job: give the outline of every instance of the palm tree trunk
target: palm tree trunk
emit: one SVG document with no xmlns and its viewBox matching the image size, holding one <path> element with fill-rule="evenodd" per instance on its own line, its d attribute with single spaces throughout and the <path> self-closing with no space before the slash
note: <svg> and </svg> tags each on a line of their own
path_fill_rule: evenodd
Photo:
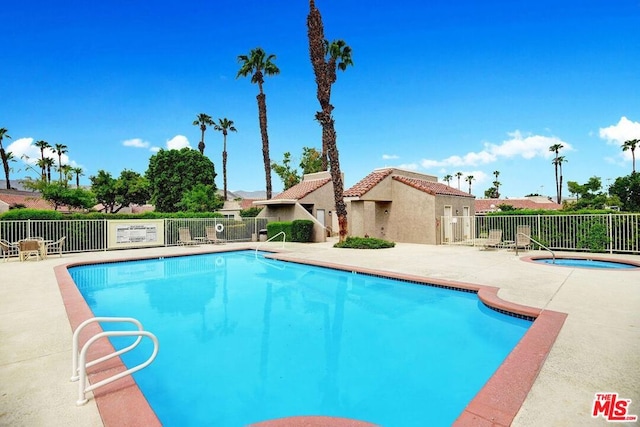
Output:
<svg viewBox="0 0 640 427">
<path fill-rule="evenodd" d="M 272 199 L 272 191 L 271 174 L 269 150 L 269 143 L 267 129 L 267 120 L 266 97 L 262 90 L 257 96 L 258 107 L 259 111 L 259 120 L 262 142 L 262 146 L 266 185 L 266 199 Z"/>
<path fill-rule="evenodd" d="M 560 196 L 558 172 L 558 165 L 557 160 L 555 163 L 554 161 L 555 171 L 556 191 L 556 196 L 557 202 L 559 205 L 560 201 Z"/>
<path fill-rule="evenodd" d="M 559 167 L 559 171 L 560 175 L 559 177 L 558 194 L 558 204 L 561 204 L 562 196 L 562 183 L 563 179 L 562 172 L 562 167 L 560 162 Z"/>
<path fill-rule="evenodd" d="M 226 136 L 225 138 L 225 144 L 224 142 L 225 148 L 222 153 L 223 165 L 223 177 L 224 197 L 225 202 L 227 199 L 227 175 L 226 168 L 227 162 L 226 141 Z"/>
<path fill-rule="evenodd" d="M 9 173 L 10 175 L 8 160 L 4 148 L 0 148 L 0 155 L 3 165 L 4 172 L 6 179 L 6 189 L 11 189 L 10 180 Z"/>
</svg>

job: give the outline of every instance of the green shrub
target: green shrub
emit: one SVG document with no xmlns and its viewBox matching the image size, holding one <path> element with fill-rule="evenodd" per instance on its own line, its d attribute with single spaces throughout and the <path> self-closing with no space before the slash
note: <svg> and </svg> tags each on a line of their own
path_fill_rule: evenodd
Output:
<svg viewBox="0 0 640 427">
<path fill-rule="evenodd" d="M 381 239 L 368 237 L 347 237 L 345 241 L 336 243 L 333 247 L 340 248 L 367 249 L 375 249 L 390 248 L 395 246 L 395 243 L 393 242 Z"/>
<path fill-rule="evenodd" d="M 583 248 L 588 249 L 592 252 L 605 252 L 608 244 L 611 242 L 607 234 L 607 229 L 605 225 L 598 222 L 593 221 L 582 224 L 579 228 L 578 248 Z"/>
<path fill-rule="evenodd" d="M 24 209 L 12 209 L 0 215 L 0 219 L 9 221 L 14 220 L 26 220 L 30 219 L 35 220 L 57 220 L 64 219 L 68 218 L 60 212 L 53 210 Z"/>
<path fill-rule="evenodd" d="M 310 220 L 294 220 L 292 223 L 292 241 L 297 242 L 311 242 L 313 234 L 313 227 L 314 223 Z"/>
<path fill-rule="evenodd" d="M 292 222 L 271 222 L 267 224 L 267 239 L 269 239 L 281 232 L 284 232 L 286 237 L 286 241 L 292 241 Z M 279 236 L 278 240 L 281 238 Z"/>
</svg>

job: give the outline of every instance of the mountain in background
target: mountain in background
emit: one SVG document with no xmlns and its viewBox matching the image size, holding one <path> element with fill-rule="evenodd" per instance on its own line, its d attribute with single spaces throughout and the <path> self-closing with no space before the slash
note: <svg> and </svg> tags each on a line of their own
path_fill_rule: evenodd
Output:
<svg viewBox="0 0 640 427">
<path fill-rule="evenodd" d="M 229 193 L 232 193 L 238 197 L 245 199 L 259 200 L 263 200 L 266 199 L 266 192 L 264 191 L 248 191 L 238 190 L 236 191 L 228 192 L 229 199 L 231 199 L 231 194 Z"/>
</svg>

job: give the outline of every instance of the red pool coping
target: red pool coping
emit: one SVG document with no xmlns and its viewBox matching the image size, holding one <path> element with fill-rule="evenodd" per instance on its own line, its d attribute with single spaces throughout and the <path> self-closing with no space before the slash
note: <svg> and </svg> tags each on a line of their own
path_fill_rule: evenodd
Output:
<svg viewBox="0 0 640 427">
<path fill-rule="evenodd" d="M 488 286 L 425 277 L 317 261 L 285 259 L 276 253 L 269 256 L 284 261 L 397 279 L 422 284 L 443 287 L 477 293 L 479 299 L 490 308 L 527 318 L 535 319 L 530 328 L 492 376 L 459 416 L 453 425 L 458 427 L 509 426 L 522 405 L 541 369 L 567 317 L 564 313 L 530 307 L 506 301 L 498 297 L 499 288 Z M 132 377 L 129 376 L 93 391 L 93 396 L 105 427 L 128 426 L 138 426 L 153 427 L 162 425 L 151 407 Z M 54 268 L 61 295 L 73 330 L 82 322 L 94 316 L 68 272 L 68 268 L 75 266 L 159 258 L 157 256 L 67 263 Z M 365 421 L 319 416 L 294 416 L 286 418 L 264 421 L 252 425 L 258 427 L 316 426 L 349 427 L 363 427 L 375 425 Z M 88 369 L 88 378 L 91 384 L 126 369 L 120 358 L 116 357 L 98 367 Z M 90 348 L 87 359 L 92 360 L 115 350 L 107 340 L 100 340 Z M 96 323 L 87 327 L 80 337 L 81 346 L 90 338 L 103 329 Z M 204 253 L 182 253 L 163 257 L 194 255 Z"/>
</svg>

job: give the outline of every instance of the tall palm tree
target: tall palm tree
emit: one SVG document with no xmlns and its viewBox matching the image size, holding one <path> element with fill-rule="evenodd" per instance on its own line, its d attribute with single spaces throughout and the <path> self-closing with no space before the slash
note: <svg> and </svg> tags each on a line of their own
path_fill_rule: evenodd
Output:
<svg viewBox="0 0 640 427">
<path fill-rule="evenodd" d="M 339 226 L 339 238 L 342 242 L 347 236 L 347 211 L 343 196 L 344 186 L 339 161 L 339 156 L 337 146 L 337 140 L 332 113 L 333 107 L 330 102 L 331 89 L 337 78 L 337 70 L 345 71 L 348 66 L 353 65 L 351 56 L 352 50 L 343 40 L 327 41 L 324 36 L 324 28 L 320 12 L 315 6 L 314 0 L 310 0 L 310 11 L 307 18 L 308 35 L 310 56 L 317 86 L 317 97 L 322 111 L 317 112 L 315 117 L 322 127 L 323 164 L 328 163 L 332 179 L 334 194 L 335 210 Z"/>
<path fill-rule="evenodd" d="M 62 167 L 61 158 L 62 154 L 63 154 L 68 152 L 67 146 L 63 144 L 55 144 L 54 148 L 58 156 L 58 168 L 60 175 L 60 181 L 62 184 L 63 178 L 63 171 Z"/>
<path fill-rule="evenodd" d="M 450 183 L 450 182 L 453 178 L 453 176 L 449 174 L 448 174 L 444 176 L 443 179 L 447 184 L 449 187 Z"/>
<path fill-rule="evenodd" d="M 256 96 L 258 105 L 259 120 L 262 142 L 262 146 L 264 166 L 266 182 L 266 193 L 267 199 L 271 199 L 272 195 L 271 170 L 270 165 L 269 146 L 269 142 L 267 130 L 267 119 L 266 96 L 263 90 L 264 76 L 275 76 L 281 72 L 274 62 L 277 57 L 273 54 L 267 55 L 262 48 L 258 47 L 251 50 L 249 55 L 240 55 L 236 58 L 242 64 L 235 78 L 251 76 L 251 83 L 257 84 L 259 89 L 259 94 Z"/>
<path fill-rule="evenodd" d="M 460 182 L 461 178 L 463 175 L 463 173 L 461 172 L 457 172 L 453 175 L 455 175 L 456 178 L 457 176 L 458 186 L 458 190 L 460 190 Z"/>
<path fill-rule="evenodd" d="M 493 184 L 495 188 L 495 192 L 496 198 L 499 198 L 499 186 L 502 184 L 498 181 L 498 177 L 500 174 L 501 173 L 497 170 L 493 172 L 494 177 L 495 175 L 495 180 L 493 183 Z"/>
<path fill-rule="evenodd" d="M 38 140 L 34 145 L 40 149 L 42 163 L 44 164 L 44 150 L 47 148 L 51 148 L 51 146 L 48 142 L 43 140 Z M 45 178 L 45 168 L 43 164 L 41 167 L 41 173 L 42 179 L 44 182 Z"/>
<path fill-rule="evenodd" d="M 195 119 L 192 124 L 199 127 L 201 131 L 201 139 L 198 145 L 198 148 L 201 154 L 204 154 L 205 145 L 204 140 L 204 136 L 207 126 L 211 126 L 214 125 L 214 122 L 210 116 L 204 113 L 201 113 L 197 115 L 196 121 Z"/>
<path fill-rule="evenodd" d="M 59 168 L 62 170 L 63 177 L 64 179 L 63 183 L 66 187 L 67 186 L 69 181 L 72 179 L 73 173 L 73 167 L 67 164 L 68 165 L 63 165 Z"/>
<path fill-rule="evenodd" d="M 223 136 L 223 150 L 222 154 L 223 166 L 223 178 L 224 200 L 227 201 L 227 171 L 226 167 L 227 163 L 226 138 L 227 138 L 228 131 L 237 132 L 233 121 L 226 118 L 219 118 L 217 124 L 214 124 L 214 129 L 222 132 Z"/>
<path fill-rule="evenodd" d="M 551 162 L 555 165 L 555 169 L 556 191 L 557 203 L 561 203 L 561 185 L 559 179 L 558 171 L 558 167 L 561 163 L 558 162 L 558 158 L 560 149 L 563 148 L 563 144 L 555 144 L 549 147 L 549 151 L 554 152 L 555 154 L 555 159 Z"/>
<path fill-rule="evenodd" d="M 83 171 L 84 170 L 80 167 L 76 167 L 71 169 L 71 171 L 75 174 L 76 178 L 76 188 L 79 188 L 79 182 L 80 176 L 84 176 Z"/>
<path fill-rule="evenodd" d="M 465 181 L 469 184 L 469 188 L 468 191 L 470 195 L 471 193 L 472 182 L 474 179 L 473 175 L 468 175 L 465 179 Z"/>
<path fill-rule="evenodd" d="M 45 166 L 46 170 L 47 179 L 46 180 L 47 183 L 51 183 L 51 170 L 55 163 L 54 159 L 46 156 L 43 162 Z"/>
<path fill-rule="evenodd" d="M 9 165 L 9 164 L 17 161 L 15 157 L 12 152 L 8 151 L 5 154 L 7 165 Z M 11 188 L 10 187 L 10 179 L 9 174 L 5 171 L 7 184 L 7 189 Z M 8 167 L 8 172 L 10 173 L 13 169 L 10 167 Z"/>
<path fill-rule="evenodd" d="M 635 166 L 635 150 L 640 143 L 640 139 L 635 139 L 631 140 L 628 140 L 623 143 L 622 148 L 623 151 L 627 151 L 630 150 L 632 155 L 632 173 L 636 173 Z"/>
<path fill-rule="evenodd" d="M 562 198 L 561 194 L 562 192 L 563 177 L 562 174 L 562 163 L 567 162 L 565 156 L 557 156 L 552 162 L 554 165 L 559 174 L 557 201 L 560 205 Z"/>
<path fill-rule="evenodd" d="M 7 155 L 2 144 L 2 140 L 5 138 L 12 139 L 7 133 L 7 128 L 0 128 L 0 157 L 2 161 L 6 180 L 6 189 L 11 189 L 9 178 L 9 166 L 8 162 Z"/>
</svg>

